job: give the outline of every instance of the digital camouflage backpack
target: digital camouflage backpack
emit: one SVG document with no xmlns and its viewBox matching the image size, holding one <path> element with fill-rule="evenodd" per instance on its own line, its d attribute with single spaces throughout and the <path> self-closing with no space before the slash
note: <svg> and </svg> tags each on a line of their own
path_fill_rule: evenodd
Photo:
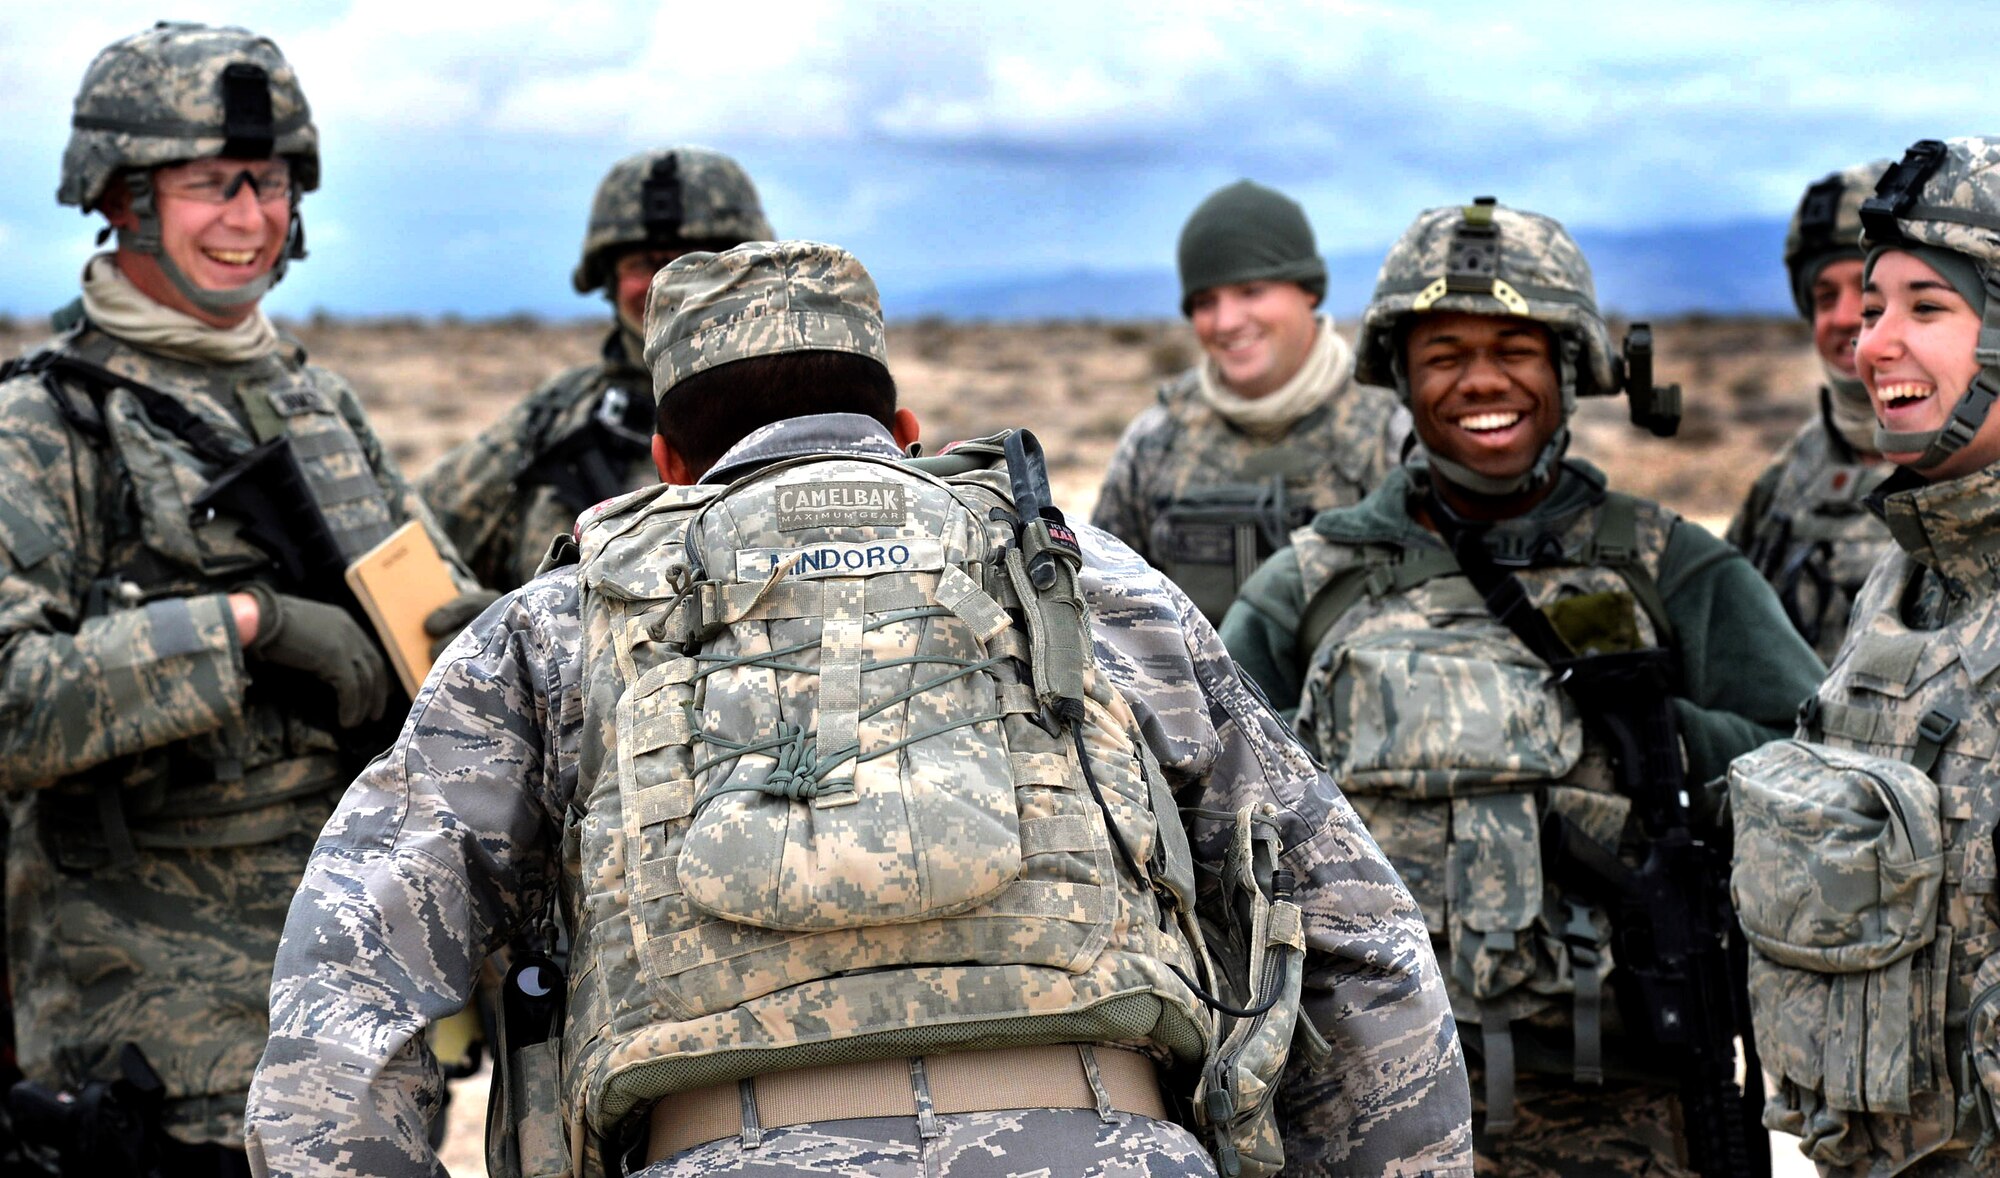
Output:
<svg viewBox="0 0 2000 1178">
<path fill-rule="evenodd" d="M 593 510 L 582 523 L 584 748 L 569 835 L 581 873 L 568 905 L 575 941 L 566 1034 L 518 1062 L 517 1090 L 560 1095 L 561 1109 L 532 1109 L 518 1128 L 518 1172 L 598 1172 L 645 1109 L 675 1093 L 766 1073 L 874 1058 L 1064 1042 L 1128 1045 L 1158 1059 L 1233 1174 L 1268 1175 L 1281 1164 L 1270 1099 L 1296 1024 L 1304 936 L 1264 826 L 1245 812 L 1225 872 L 1233 917 L 1210 923 L 1244 958 L 1214 965 L 1195 906 L 1195 868 L 1177 807 L 1122 695 L 1094 664 L 1074 538 L 1016 479 L 1033 439 L 1016 435 L 944 460 L 953 478 L 884 458 L 821 456 L 768 465 L 729 484 L 646 488 Z M 1201 991 L 1264 1010 L 1220 1028 Z"/>
</svg>

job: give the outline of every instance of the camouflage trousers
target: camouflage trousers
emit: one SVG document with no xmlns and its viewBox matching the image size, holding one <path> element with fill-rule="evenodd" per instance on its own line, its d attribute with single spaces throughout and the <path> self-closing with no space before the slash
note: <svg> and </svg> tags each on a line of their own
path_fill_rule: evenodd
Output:
<svg viewBox="0 0 2000 1178">
<path fill-rule="evenodd" d="M 915 1117 L 882 1117 L 827 1121 L 763 1130 L 759 1144 L 747 1148 L 739 1137 L 724 1138 L 688 1150 L 636 1172 L 633 1178 L 793 1178 L 797 1176 L 867 1176 L 871 1178 L 1216 1178 L 1215 1166 L 1199 1141 L 1180 1124 L 1117 1112 L 1107 1121 L 1092 1109 L 1030 1109 L 937 1115 L 934 1136 L 922 1137 Z"/>
<path fill-rule="evenodd" d="M 1474 1102 L 1476 1174 L 1516 1178 L 1697 1178 L 1686 1162 L 1685 1143 L 1678 1098 L 1672 1090 L 1660 1086 L 1614 1082 L 1598 1086 L 1584 1086 L 1528 1074 L 1516 1076 L 1516 1125 L 1509 1134 L 1498 1138 L 1485 1132 L 1484 1075 L 1481 1065 L 1467 1061 Z"/>
</svg>

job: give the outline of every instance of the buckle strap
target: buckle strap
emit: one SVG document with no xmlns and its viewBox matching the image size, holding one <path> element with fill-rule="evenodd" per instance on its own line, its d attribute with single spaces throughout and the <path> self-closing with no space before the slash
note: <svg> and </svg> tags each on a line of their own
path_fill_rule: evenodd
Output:
<svg viewBox="0 0 2000 1178">
<path fill-rule="evenodd" d="M 1568 952 L 1573 984 L 1573 1075 L 1578 1082 L 1601 1085 L 1604 1080 L 1602 1057 L 1602 978 L 1597 968 L 1602 961 L 1596 928 L 1588 905 L 1565 899 L 1569 918 L 1561 936 Z"/>
<path fill-rule="evenodd" d="M 1927 776 L 1932 774 L 1943 747 L 1957 730 L 1961 718 L 1951 710 L 1941 707 L 1933 707 L 1918 722 L 1916 743 L 1911 756 L 1911 764 Z"/>
<path fill-rule="evenodd" d="M 1076 1108 L 1165 1119 L 1167 1112 L 1154 1062 L 1140 1052 L 1100 1044 L 1090 1048 L 1088 1067 L 1077 1043 L 924 1056 L 920 1061 L 900 1057 L 779 1072 L 667 1096 L 652 1108 L 646 1157 L 652 1163 L 714 1140 L 742 1136 L 754 1124 L 759 1140 L 772 1129 L 789 1125 L 882 1116 L 918 1118 L 1020 1108 Z"/>
<path fill-rule="evenodd" d="M 1516 1127 L 1515 1104 L 1516 1062 L 1510 1022 L 1497 1004 L 1482 1003 L 1480 1012 L 1484 1074 L 1485 1130 L 1491 1136 L 1509 1135 Z"/>
</svg>

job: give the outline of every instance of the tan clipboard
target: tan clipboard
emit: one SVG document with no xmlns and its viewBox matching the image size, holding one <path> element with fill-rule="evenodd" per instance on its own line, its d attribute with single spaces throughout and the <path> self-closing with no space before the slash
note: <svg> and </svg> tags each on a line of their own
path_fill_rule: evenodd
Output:
<svg viewBox="0 0 2000 1178">
<path fill-rule="evenodd" d="M 412 700 L 431 666 L 432 637 L 424 631 L 423 621 L 431 612 L 457 597 L 461 592 L 423 525 L 411 520 L 349 565 L 345 573 L 346 582 L 366 612 Z"/>
</svg>

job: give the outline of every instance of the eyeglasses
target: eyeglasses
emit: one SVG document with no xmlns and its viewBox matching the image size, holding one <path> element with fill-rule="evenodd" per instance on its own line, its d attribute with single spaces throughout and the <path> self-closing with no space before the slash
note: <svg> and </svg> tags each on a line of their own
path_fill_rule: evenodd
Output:
<svg viewBox="0 0 2000 1178">
<path fill-rule="evenodd" d="M 640 249 L 621 254 L 613 264 L 613 271 L 621 278 L 649 277 L 672 261 L 691 251 L 684 249 Z"/>
<path fill-rule="evenodd" d="M 289 199 L 292 189 L 291 167 L 283 162 L 257 167 L 196 163 L 159 171 L 154 178 L 156 190 L 179 198 L 210 204 L 224 204 L 233 200 L 247 184 L 261 204 Z"/>
</svg>

